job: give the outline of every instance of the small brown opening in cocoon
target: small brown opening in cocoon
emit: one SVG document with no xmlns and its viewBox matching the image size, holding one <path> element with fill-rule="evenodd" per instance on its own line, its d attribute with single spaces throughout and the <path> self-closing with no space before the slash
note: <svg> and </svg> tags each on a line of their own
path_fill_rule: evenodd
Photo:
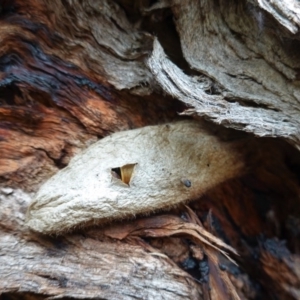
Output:
<svg viewBox="0 0 300 300">
<path fill-rule="evenodd" d="M 128 185 L 129 185 L 136 163 L 132 164 L 127 164 L 121 167 L 113 168 L 112 167 L 111 172 L 112 176 L 120 180 L 124 183 Z"/>
</svg>

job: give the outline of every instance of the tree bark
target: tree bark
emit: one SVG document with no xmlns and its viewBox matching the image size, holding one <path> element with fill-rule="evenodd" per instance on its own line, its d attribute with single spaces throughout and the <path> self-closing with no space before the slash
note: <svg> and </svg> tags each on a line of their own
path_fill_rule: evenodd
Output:
<svg viewBox="0 0 300 300">
<path fill-rule="evenodd" d="M 299 46 L 300 6 L 296 0 L 275 1 L 257 0 L 168 0 L 154 1 L 102 0 L 72 1 L 0 0 L 0 294 L 7 299 L 23 298 L 140 299 L 300 299 L 300 188 L 300 129 Z M 47 179 L 68 165 L 71 158 L 98 140 L 115 132 L 170 122 L 193 117 L 223 144 L 238 141 L 244 170 L 233 178 L 228 178 L 202 194 L 187 207 L 183 204 L 156 212 L 150 211 L 134 220 L 117 220 L 108 225 L 83 228 L 58 236 L 41 235 L 29 230 L 25 225 L 26 211 L 36 192 Z"/>
</svg>

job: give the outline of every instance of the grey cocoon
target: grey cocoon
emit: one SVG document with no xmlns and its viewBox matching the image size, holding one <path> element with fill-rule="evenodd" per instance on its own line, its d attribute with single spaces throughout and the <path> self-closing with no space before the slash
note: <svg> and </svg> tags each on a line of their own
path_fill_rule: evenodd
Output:
<svg viewBox="0 0 300 300">
<path fill-rule="evenodd" d="M 190 120 L 185 120 L 168 124 L 153 126 L 148 126 L 143 128 L 115 133 L 100 140 L 72 159 L 69 165 L 57 173 L 44 184 L 37 193 L 27 212 L 27 225 L 32 229 L 39 232 L 59 234 L 79 226 L 95 224 L 132 217 L 138 214 L 150 213 L 159 209 L 168 208 L 185 201 L 199 198 L 204 192 L 221 182 L 238 175 L 243 168 L 243 163 L 236 149 L 237 142 L 223 142 L 217 137 L 207 132 L 198 121 Z M 112 175 L 112 169 L 123 166 L 128 164 L 136 164 L 129 185 Z"/>
</svg>

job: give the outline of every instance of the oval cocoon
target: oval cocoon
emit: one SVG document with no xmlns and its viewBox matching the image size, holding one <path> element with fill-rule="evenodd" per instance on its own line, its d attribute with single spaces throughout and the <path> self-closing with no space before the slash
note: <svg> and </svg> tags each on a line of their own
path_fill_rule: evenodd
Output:
<svg viewBox="0 0 300 300">
<path fill-rule="evenodd" d="M 164 208 L 169 208 L 185 201 L 199 198 L 205 191 L 222 182 L 238 175 L 243 168 L 243 163 L 236 150 L 237 142 L 223 142 L 217 137 L 207 132 L 199 122 L 192 120 L 185 120 L 168 124 L 153 126 L 148 126 L 143 128 L 115 133 L 100 140 L 73 158 L 68 166 L 57 173 L 44 184 L 37 193 L 27 212 L 27 225 L 32 229 L 39 232 L 59 234 L 78 226 L 95 224 L 132 217 L 138 214 L 145 214 Z M 124 183 L 114 170 L 130 165 L 131 170 Z"/>
</svg>

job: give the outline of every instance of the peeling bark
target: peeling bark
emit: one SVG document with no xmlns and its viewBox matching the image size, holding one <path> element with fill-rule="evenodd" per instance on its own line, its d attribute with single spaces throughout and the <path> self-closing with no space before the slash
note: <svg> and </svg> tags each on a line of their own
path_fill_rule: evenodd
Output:
<svg viewBox="0 0 300 300">
<path fill-rule="evenodd" d="M 154 50 L 148 64 L 163 90 L 193 107 L 184 114 L 195 114 L 229 127 L 254 133 L 259 136 L 283 137 L 298 148 L 299 144 L 299 109 L 300 91 L 298 83 L 298 72 L 300 61 L 297 55 L 298 43 L 295 38 L 286 32 L 272 20 L 256 7 L 249 3 L 230 1 L 174 1 L 169 5 L 174 13 L 174 21 L 179 34 L 183 55 L 192 69 L 206 75 L 199 78 L 185 74 L 166 57 L 158 41 L 154 41 Z M 155 10 L 155 5 L 151 10 Z"/>
<path fill-rule="evenodd" d="M 300 19 L 299 14 L 300 16 L 300 7 L 298 1 L 293 0 L 287 1 L 278 1 L 280 0 L 272 1 L 261 0 L 252 1 L 254 2 L 254 3 L 259 5 L 259 6 L 270 14 L 282 25 L 288 29 L 291 33 L 295 34 L 299 32 Z"/>
<path fill-rule="evenodd" d="M 157 40 L 154 43 L 154 47 L 152 55 L 148 62 L 149 67 L 164 90 L 175 98 L 179 99 L 188 105 L 193 107 L 184 111 L 181 115 L 194 115 L 199 116 L 231 128 L 242 130 L 253 133 L 259 136 L 265 136 L 286 138 L 290 142 L 298 147 L 299 141 L 299 128 L 298 119 L 290 119 L 290 115 L 272 110 L 265 109 L 258 107 L 248 107 L 242 106 L 236 102 L 233 103 L 226 100 L 222 96 L 216 95 L 209 95 L 203 90 L 212 88 L 212 82 L 205 78 L 201 78 L 190 77 L 186 75 L 166 57 L 161 46 Z"/>
</svg>

